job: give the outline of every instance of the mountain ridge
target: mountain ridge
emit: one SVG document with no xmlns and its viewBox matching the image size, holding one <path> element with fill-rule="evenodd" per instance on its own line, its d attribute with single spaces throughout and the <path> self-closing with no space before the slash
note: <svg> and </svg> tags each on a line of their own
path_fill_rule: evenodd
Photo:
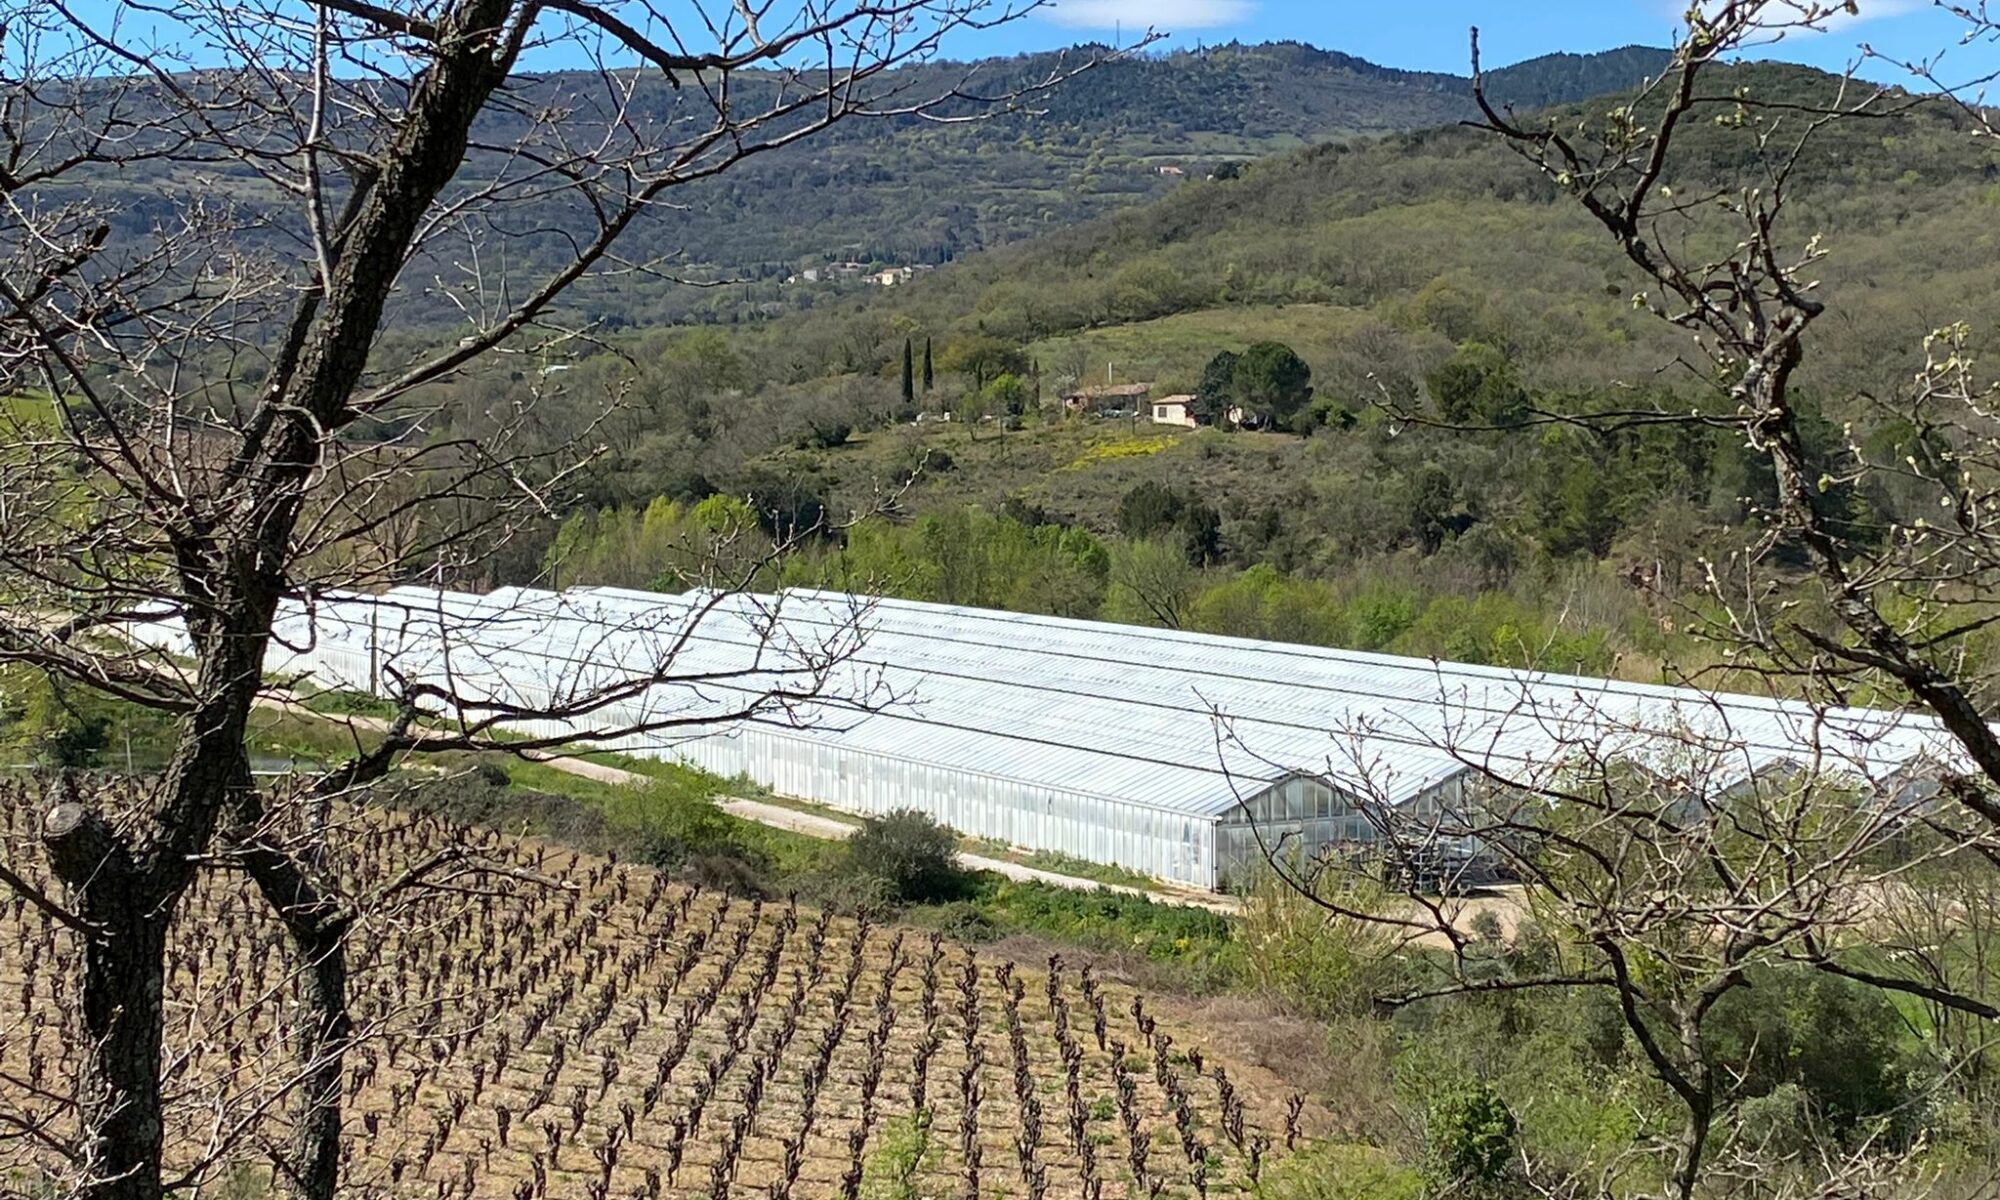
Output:
<svg viewBox="0 0 2000 1200">
<path fill-rule="evenodd" d="M 936 264 L 1068 226 L 1159 196 L 1222 165 L 1333 140 L 1445 124 L 1474 115 L 1466 77 L 1380 66 L 1356 56 L 1297 43 L 1235 44 L 1119 59 L 1083 71 L 1024 108 L 971 121 L 939 123 L 912 116 L 847 119 L 800 143 L 743 160 L 719 177 L 672 189 L 669 203 L 634 225 L 620 244 L 627 260 L 662 263 L 661 278 L 623 278 L 578 289 L 570 313 L 604 330 L 760 316 L 814 302 L 806 292 L 758 295 L 749 307 L 717 283 L 766 284 L 828 260 L 898 265 Z M 141 162 L 88 181 L 95 198 L 119 208 L 122 233 L 140 238 L 165 204 L 223 193 L 244 209 L 245 236 L 273 255 L 297 255 L 304 228 L 291 200 L 243 167 L 220 162 L 200 177 L 182 177 Z M 1531 105 L 1621 89 L 1658 70 L 1666 51 L 1630 47 L 1597 55 L 1548 55 L 1492 71 L 1487 82 L 1502 101 Z M 544 198 L 508 209 L 507 231 L 481 229 L 486 249 L 523 278 L 563 266 L 588 216 L 572 201 Z M 495 106 L 477 140 L 489 147 L 509 145 L 533 113 L 570 112 L 586 124 L 606 114 L 602 77 L 588 71 L 523 73 L 508 82 L 509 103 Z M 926 62 L 883 74 L 872 86 L 909 89 L 908 95 L 945 94 L 968 72 L 993 95 L 1046 78 L 1062 62 L 1109 48 L 1087 46 L 962 63 Z M 449 281 L 469 277 L 467 238 L 431 249 L 397 303 L 397 327 L 421 334 L 458 318 Z M 663 126 L 700 117 L 700 100 L 647 76 L 628 96 L 632 121 Z M 753 71 L 736 74 L 732 101 L 754 110 L 760 90 L 777 86 L 777 74 Z M 473 189 L 504 157 L 490 150 L 467 161 L 460 186 Z"/>
</svg>

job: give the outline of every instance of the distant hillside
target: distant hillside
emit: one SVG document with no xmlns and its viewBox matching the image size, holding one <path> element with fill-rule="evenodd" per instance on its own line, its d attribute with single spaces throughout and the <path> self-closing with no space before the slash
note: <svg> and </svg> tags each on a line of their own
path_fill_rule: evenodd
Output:
<svg viewBox="0 0 2000 1200">
<path fill-rule="evenodd" d="M 1292 345 L 1309 365 L 1326 436 L 1282 442 L 1284 456 L 1232 483 L 1232 502 L 1271 501 L 1288 521 L 1311 507 L 1277 499 L 1311 476 L 1384 390 L 1417 400 L 1429 374 L 1468 341 L 1496 347 L 1525 387 L 1560 392 L 1633 387 L 1693 389 L 1699 380 L 1676 364 L 1686 337 L 1632 306 L 1636 281 L 1590 220 L 1498 141 L 1469 128 L 1447 126 L 1307 149 L 1258 161 L 1233 179 L 1190 182 L 1161 198 L 1019 244 L 967 257 L 914 283 L 716 332 L 668 332 L 629 338 L 642 407 L 599 496 L 638 501 L 698 478 L 727 483 L 763 469 L 820 481 L 838 505 L 856 507 L 897 480 L 840 449 L 791 449 L 837 429 L 870 430 L 901 411 L 897 386 L 904 343 L 934 345 L 938 384 L 928 407 L 942 411 L 969 387 L 981 361 L 1014 364 L 1046 398 L 1071 380 L 1151 381 L 1161 393 L 1195 388 L 1211 356 L 1268 338 Z M 1801 380 L 1836 416 L 1859 407 L 1855 397 L 1901 385 L 1918 364 L 1924 334 L 2000 290 L 1993 215 L 2000 202 L 2000 158 L 1947 106 L 1919 105 L 1888 119 L 1841 124 L 1802 167 L 1789 220 L 1795 238 L 1823 231 L 1829 251 L 1821 290 L 1833 307 Z M 1104 528 L 1118 488 L 1145 477 L 1175 483 L 1214 472 L 1174 456 L 1156 461 L 1115 460 L 1051 474 L 944 472 L 925 477 L 907 500 L 918 507 L 995 499 L 1010 488 L 1061 516 Z M 1717 96 L 1742 88 L 1778 107 L 1822 100 L 1837 80 L 1806 68 L 1759 65 L 1717 73 Z M 1705 122 L 1673 170 L 1678 185 L 1745 178 L 1750 135 Z M 1528 479 L 1508 468 L 1469 470 L 1488 512 L 1519 511 Z M 604 355 L 569 376 L 579 388 L 630 368 Z M 1382 444 L 1413 452 L 1433 439 L 1407 430 Z M 1312 539 L 1346 517 L 1312 523 Z M 1583 107 L 1558 119 L 1588 119 Z"/>
<path fill-rule="evenodd" d="M 1359 339 L 1309 334 L 1299 348 L 1323 372 L 1345 370 L 1349 390 L 1388 370 L 1412 373 L 1453 342 L 1475 337 L 1506 345 L 1526 367 L 1556 383 L 1646 375 L 1672 335 L 1628 303 L 1633 283 L 1594 225 L 1498 140 L 1470 128 L 1443 126 L 1272 156 L 1231 179 L 1190 182 L 1158 200 L 957 263 L 912 286 L 771 323 L 743 336 L 774 379 L 793 382 L 887 367 L 910 328 L 937 339 L 984 337 L 1034 348 L 1046 373 L 1085 359 L 1089 370 L 1189 387 L 1210 343 L 1177 344 L 1174 327 L 1256 333 L 1259 311 L 1314 304 Z M 1966 246 L 1992 244 L 1992 204 L 2000 198 L 2000 161 L 1948 105 L 1921 105 L 1891 118 L 1844 123 L 1819 141 L 1796 177 L 1790 229 L 1828 232 L 1827 290 L 1854 319 L 1849 339 L 1826 353 L 1857 372 L 1880 368 L 1886 349 L 1912 347 L 1938 315 L 1932 297 L 1989 295 L 1990 254 L 1964 255 Z M 1709 84 L 1722 96 L 1739 87 L 1776 106 L 1823 101 L 1839 81 L 1810 69 L 1765 64 L 1719 71 Z M 1706 124 L 1682 145 L 1681 178 L 1722 182 L 1742 178 L 1752 151 L 1750 135 Z M 1159 330 L 1157 322 L 1206 313 Z M 1557 119 L 1588 119 L 1580 107 Z"/>
<path fill-rule="evenodd" d="M 1440 125 L 1473 116 L 1468 78 L 1398 71 L 1335 52 L 1284 43 L 1221 47 L 1113 62 L 1085 73 L 1035 103 L 1033 111 L 962 124 L 875 120 L 847 122 L 798 147 L 745 163 L 717 183 L 675 194 L 688 207 L 634 231 L 632 249 L 643 255 L 669 250 L 717 273 L 770 282 L 829 259 L 886 264 L 940 264 L 972 252 L 1063 229 L 1129 205 L 1160 197 L 1217 167 L 1329 140 Z M 1631 87 L 1663 66 L 1665 51 L 1630 48 L 1597 55 L 1544 57 L 1491 73 L 1494 95 L 1522 106 L 1571 101 Z M 746 300 L 741 293 L 636 293 L 625 288 L 587 293 L 587 315 L 612 326 L 677 320 L 693 305 L 736 319 L 799 307 L 815 298 L 761 288 Z M 994 93 L 1046 76 L 1059 66 L 1053 53 L 977 63 L 978 79 Z M 910 69 L 943 77 L 963 66 L 941 65 Z"/>
<path fill-rule="evenodd" d="M 1222 164 L 1347 137 L 1434 126 L 1473 116 L 1469 79 L 1447 74 L 1403 72 L 1311 46 L 1280 43 L 1134 57 L 1094 68 L 1034 102 L 1033 110 L 953 125 L 914 119 L 850 121 L 798 146 L 741 164 L 715 183 L 675 193 L 685 207 L 635 229 L 626 250 L 636 257 L 666 252 L 682 255 L 689 267 L 774 285 L 744 293 L 630 287 L 588 290 L 577 298 L 588 316 L 607 326 L 659 324 L 700 309 L 734 319 L 793 309 L 826 297 L 824 291 L 773 290 L 784 276 L 833 259 L 897 265 L 944 263 L 975 251 L 1059 230 L 1168 193 Z M 1506 102 L 1531 105 L 1574 100 L 1631 87 L 1663 66 L 1665 51 L 1631 48 L 1597 55 L 1545 57 L 1492 72 L 1493 93 Z M 1043 78 L 1060 68 L 1059 55 L 1047 53 L 973 63 L 977 83 L 993 94 Z M 967 70 L 963 63 L 913 67 L 887 84 L 925 93 L 925 74 L 939 85 Z M 1072 63 L 1105 47 L 1080 47 L 1064 53 Z M 556 76 L 540 82 L 558 91 L 567 81 Z M 662 87 L 650 98 L 665 104 L 671 95 Z"/>
<path fill-rule="evenodd" d="M 650 536 L 671 549 L 676 510 L 655 497 L 692 501 L 717 490 L 752 499 L 774 528 L 891 504 L 914 521 L 864 523 L 787 576 L 808 581 L 885 580 L 919 598 L 1159 621 L 1140 601 L 1167 584 L 1193 589 L 1187 619 L 1211 631 L 1513 663 L 1556 645 L 1562 663 L 1653 678 L 1663 660 L 1702 661 L 1681 614 L 1641 580 L 1677 598 L 1756 536 L 1754 504 L 1771 502 L 1773 481 L 1736 436 L 1649 426 L 1601 437 L 1562 427 L 1473 435 L 1390 419 L 1375 402 L 1384 394 L 1441 413 L 1437 388 L 1477 382 L 1480 397 L 1574 409 L 1717 403 L 1705 360 L 1685 335 L 1633 305 L 1637 281 L 1589 218 L 1494 137 L 1448 125 L 1297 150 L 1039 238 L 966 257 L 909 285 L 835 300 L 778 319 L 636 334 L 560 376 L 568 395 L 627 395 L 632 402 L 568 527 L 495 578 L 519 582 L 555 560 L 623 584 L 648 582 L 672 561 L 634 551 Z M 1816 327 L 1798 390 L 1809 456 L 1836 480 L 1856 438 L 1871 456 L 1897 456 L 1908 437 L 1867 399 L 1907 387 L 1934 326 L 1979 316 L 1981 298 L 2000 292 L 2000 157 L 1950 105 L 1917 103 L 1834 127 L 1797 170 L 1783 234 L 1791 250 L 1818 233 L 1830 255 L 1815 270 L 1831 313 Z M 1121 419 L 1064 418 L 1048 401 L 1073 382 L 1149 381 L 1159 393 L 1197 388 L 1213 355 L 1267 339 L 1290 345 L 1311 369 L 1312 396 L 1287 433 L 1188 431 Z M 1756 135 L 1727 120 L 1742 96 L 1785 130 L 1828 99 L 1838 80 L 1803 68 L 1757 65 L 1715 72 L 1716 108 L 1693 121 L 1667 176 L 1678 195 L 1756 185 Z M 1920 488 L 1831 486 L 1824 502 L 1854 529 L 1881 529 L 1929 512 Z M 468 404 L 527 403 L 530 382 L 497 375 L 464 383 Z M 1739 233 L 1710 217 L 1656 234 L 1728 252 Z M 1160 574 L 1138 544 L 1168 529 L 1195 575 Z M 933 387 L 903 400 L 904 354 L 935 365 Z M 1607 99 L 1523 119 L 1601 122 Z"/>
<path fill-rule="evenodd" d="M 620 250 L 633 261 L 665 258 L 683 278 L 756 281 L 770 287 L 698 290 L 638 276 L 579 290 L 573 303 L 606 329 L 661 324 L 699 314 L 731 320 L 797 308 L 825 299 L 828 289 L 777 291 L 776 280 L 828 260 L 894 265 L 943 263 L 974 251 L 1072 226 L 1124 206 L 1159 197 L 1216 167 L 1335 138 L 1450 123 L 1471 114 L 1468 79 L 1452 75 L 1395 71 L 1351 56 L 1295 44 L 1234 45 L 1109 62 L 1036 99 L 1032 110 L 956 124 L 914 119 L 849 120 L 803 143 L 745 161 L 715 180 L 674 191 L 671 204 L 628 231 Z M 1492 73 L 1496 94 L 1526 104 L 1579 98 L 1630 86 L 1662 64 L 1665 52 L 1634 48 L 1596 55 L 1545 57 Z M 220 161 L 194 179 L 141 163 L 90 184 L 96 196 L 121 203 L 130 232 L 141 237 L 178 189 L 226 195 L 252 210 L 279 201 L 274 190 L 239 165 Z M 940 94 L 970 73 L 974 89 L 997 96 L 1107 49 L 1080 46 L 1068 52 L 905 67 L 873 84 L 911 96 Z M 489 146 L 513 145 L 524 113 L 580 110 L 579 123 L 601 102 L 602 80 L 585 72 L 521 76 L 508 84 L 508 102 L 491 107 L 475 140 Z M 486 254 L 505 258 L 516 276 L 566 260 L 572 243 L 560 230 L 574 219 L 547 201 L 510 211 L 504 247 L 491 233 Z M 627 116 L 638 125 L 672 126 L 702 101 L 649 77 L 638 84 Z M 278 222 L 243 221 L 246 237 L 267 239 L 275 253 L 296 254 L 295 215 L 282 208 Z M 772 76 L 745 71 L 732 79 L 733 103 L 753 112 L 776 85 Z M 399 308 L 405 327 L 451 316 L 455 309 L 413 294 Z M 475 153 L 463 175 L 473 181 L 489 178 L 498 160 Z M 411 277 L 456 275 L 448 254 Z"/>
</svg>

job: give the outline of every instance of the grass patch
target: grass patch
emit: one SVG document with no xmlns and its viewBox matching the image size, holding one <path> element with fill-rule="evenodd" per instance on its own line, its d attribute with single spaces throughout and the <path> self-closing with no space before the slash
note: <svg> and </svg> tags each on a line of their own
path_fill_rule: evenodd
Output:
<svg viewBox="0 0 2000 1200">
<path fill-rule="evenodd" d="M 1206 910 L 1106 890 L 1084 891 L 1035 882 L 1021 882 L 984 872 L 974 874 L 974 889 L 967 899 L 942 906 L 907 910 L 904 916 L 916 923 L 933 926 L 961 940 L 984 941 L 1019 935 L 1056 941 L 1107 954 L 1132 955 L 1169 970 L 1177 987 L 1198 995 L 1224 990 L 1246 978 L 1243 949 L 1235 935 L 1235 919 Z"/>
<path fill-rule="evenodd" d="M 1267 1173 L 1253 1194 L 1262 1200 L 1421 1200 L 1425 1193 L 1425 1182 L 1419 1170 L 1399 1162 L 1385 1150 L 1363 1145 L 1329 1144 L 1307 1149 L 1278 1161 Z"/>
<path fill-rule="evenodd" d="M 58 428 L 57 412 L 54 404 L 47 396 L 29 393 L 0 394 L 0 427 L 11 425 L 48 431 Z"/>
<path fill-rule="evenodd" d="M 393 720 L 398 714 L 397 706 L 391 702 L 366 693 L 336 689 L 328 689 L 297 697 L 298 704 L 312 711 L 331 716 L 365 716 L 386 720 Z"/>
<path fill-rule="evenodd" d="M 912 1113 L 892 1119 L 884 1125 L 878 1137 L 877 1147 L 863 1165 L 861 1194 L 867 1200 L 916 1200 L 920 1195 L 919 1178 L 930 1150 L 932 1117 L 929 1109 L 918 1109 Z"/>
<path fill-rule="evenodd" d="M 1148 875 L 1115 865 L 1098 863 L 1052 850 L 1026 851 L 996 839 L 966 838 L 963 844 L 967 851 L 984 857 L 995 858 L 1046 871 L 1115 886 L 1131 887 L 1154 891 L 1162 890 L 1159 881 Z"/>
</svg>

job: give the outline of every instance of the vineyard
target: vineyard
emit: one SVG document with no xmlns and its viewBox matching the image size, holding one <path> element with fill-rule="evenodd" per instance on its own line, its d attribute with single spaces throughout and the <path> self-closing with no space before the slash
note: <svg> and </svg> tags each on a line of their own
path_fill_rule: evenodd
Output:
<svg viewBox="0 0 2000 1200">
<path fill-rule="evenodd" d="M 1319 1119 L 1301 1096 L 1255 1087 L 1158 1023 L 1143 999 L 1055 956 L 1027 967 L 979 954 L 930 934 L 682 887 L 649 869 L 419 815 L 339 812 L 327 864 L 349 895 L 367 895 L 426 866 L 451 865 L 364 912 L 350 942 L 356 1036 L 346 1062 L 346 1191 L 432 1200 L 654 1200 L 658 1197 L 1131 1197 L 1241 1195 Z M 261 1179 L 268 1146 L 284 1144 L 298 1007 L 283 933 L 241 878 L 217 871 L 192 893 L 172 933 L 166 1064 L 174 1169 L 220 1178 Z M 72 994 L 80 939 L 14 894 L 0 889 L 0 1177 L 21 1190 L 59 1170 L 66 1081 L 75 1078 Z M 22 794 L 0 790 L 0 860 L 38 883 L 33 811 Z"/>
</svg>

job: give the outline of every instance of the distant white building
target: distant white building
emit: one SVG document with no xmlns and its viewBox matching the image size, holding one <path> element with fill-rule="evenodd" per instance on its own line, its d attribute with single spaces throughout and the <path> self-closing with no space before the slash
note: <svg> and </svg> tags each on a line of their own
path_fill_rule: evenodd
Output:
<svg viewBox="0 0 2000 1200">
<path fill-rule="evenodd" d="M 1197 398 L 1191 394 L 1180 394 L 1163 397 L 1151 403 L 1151 419 L 1154 424 L 1179 426 L 1193 429 L 1199 424 L 1192 407 Z"/>
</svg>

